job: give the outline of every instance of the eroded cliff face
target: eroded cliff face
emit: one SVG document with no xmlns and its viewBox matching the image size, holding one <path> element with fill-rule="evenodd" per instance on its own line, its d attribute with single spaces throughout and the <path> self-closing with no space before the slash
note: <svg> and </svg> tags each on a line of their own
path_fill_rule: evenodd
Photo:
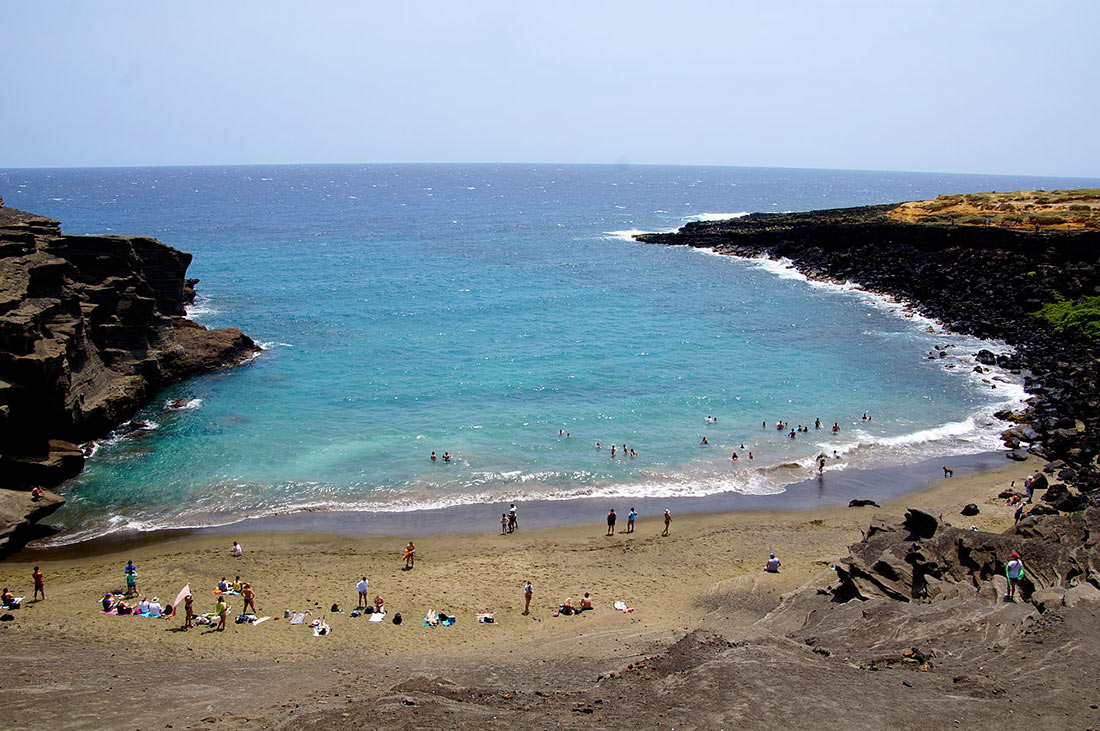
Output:
<svg viewBox="0 0 1100 731">
<path fill-rule="evenodd" d="M 1003 340 L 1017 348 L 1017 356 L 996 356 L 986 351 L 978 354 L 978 368 L 992 363 L 1025 373 L 1025 386 L 1033 396 L 1025 413 L 1003 415 L 1011 421 L 1030 426 L 1026 434 L 1006 432 L 1006 444 L 1050 460 L 1046 473 L 1080 490 L 1057 508 L 1077 511 L 1087 503 L 1100 503 L 1100 342 L 1072 333 L 1060 334 L 1032 314 L 1057 295 L 1070 299 L 1100 294 L 1100 231 L 1036 231 L 985 226 L 924 225 L 896 221 L 886 216 L 897 204 L 886 205 L 785 214 L 756 214 L 733 220 L 689 224 L 676 233 L 638 235 L 643 242 L 711 248 L 720 253 L 751 257 L 787 258 L 807 276 L 859 283 L 866 288 L 904 298 L 957 332 Z M 1014 448 L 1009 456 L 1023 456 Z"/>
<path fill-rule="evenodd" d="M 49 488 L 82 470 L 84 457 L 78 443 L 102 436 L 129 418 L 167 384 L 195 374 L 237 364 L 259 350 L 253 341 L 236 328 L 210 330 L 185 318 L 185 305 L 194 297 L 194 281 L 184 277 L 192 256 L 151 238 L 136 236 L 75 236 L 63 234 L 57 221 L 9 208 L 0 208 L 0 488 L 28 493 L 33 487 Z M 6 495 L 0 502 L 0 547 L 30 521 L 37 520 L 63 503 L 49 492 L 30 504 L 27 495 Z"/>
</svg>

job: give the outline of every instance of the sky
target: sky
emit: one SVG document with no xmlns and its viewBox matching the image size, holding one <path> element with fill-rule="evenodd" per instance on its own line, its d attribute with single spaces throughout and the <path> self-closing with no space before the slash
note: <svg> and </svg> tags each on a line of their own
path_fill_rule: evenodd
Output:
<svg viewBox="0 0 1100 731">
<path fill-rule="evenodd" d="M 193 2 L 12 0 L 3 8 L 0 50 L 0 168 L 275 163 L 513 162 L 717 165 L 959 172 L 1100 177 L 1100 0 L 700 0 L 412 2 L 294 0 Z"/>
</svg>

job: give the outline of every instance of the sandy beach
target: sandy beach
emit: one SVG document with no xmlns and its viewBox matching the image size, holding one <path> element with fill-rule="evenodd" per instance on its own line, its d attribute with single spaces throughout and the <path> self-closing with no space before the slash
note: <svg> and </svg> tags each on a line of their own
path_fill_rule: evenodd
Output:
<svg viewBox="0 0 1100 731">
<path fill-rule="evenodd" d="M 230 557 L 231 537 L 218 533 L 172 537 L 118 551 L 80 555 L 80 547 L 21 556 L 0 564 L 0 583 L 30 598 L 32 561 L 43 568 L 48 599 L 27 603 L 0 630 L 11 672 L 0 689 L 7 727 L 107 725 L 146 727 L 185 726 L 207 719 L 237 726 L 283 723 L 293 710 L 353 701 L 358 692 L 381 692 L 410 677 L 447 675 L 480 668 L 487 678 L 508 669 L 531 682 L 545 682 L 547 667 L 576 667 L 587 675 L 613 671 L 676 640 L 706 621 L 748 626 L 774 608 L 784 594 L 809 583 L 829 584 L 829 564 L 844 556 L 876 513 L 899 516 L 909 507 L 929 508 L 954 525 L 999 532 L 1012 524 L 1012 511 L 997 494 L 1042 466 L 1034 460 L 938 481 L 930 489 L 896 498 L 879 509 L 831 506 L 799 511 L 742 511 L 674 516 L 669 537 L 661 537 L 662 522 L 655 512 L 644 513 L 633 534 L 624 534 L 626 509 L 621 508 L 617 535 L 607 538 L 602 520 L 526 530 L 522 506 L 516 534 L 440 534 L 417 538 L 416 568 L 405 572 L 400 556 L 408 536 L 353 536 L 304 532 L 251 532 L 240 535 L 244 556 Z M 169 603 L 184 584 L 191 584 L 197 612 L 213 611 L 216 581 L 238 576 L 255 586 L 259 615 L 277 617 L 257 626 L 231 624 L 224 633 L 201 627 L 179 632 L 182 621 L 101 615 L 97 602 L 104 592 L 124 587 L 123 567 L 128 559 L 138 565 L 140 593 Z M 356 607 L 355 583 L 363 573 L 370 578 L 370 596 L 382 595 L 390 615 L 379 624 L 347 614 Z M 332 634 L 321 638 L 281 617 L 286 609 L 330 622 Z M 576 618 L 551 614 L 568 596 L 576 603 L 587 590 L 597 608 Z M 431 608 L 458 616 L 452 627 L 425 627 L 421 620 Z M 761 569 L 770 551 L 784 562 L 780 574 L 765 574 Z M 531 616 L 523 615 L 523 581 L 534 582 Z M 477 624 L 476 612 L 496 612 L 496 625 Z M 981 514 L 964 518 L 958 511 L 973 501 Z M 624 614 L 611 606 L 623 600 L 634 611 Z M 241 609 L 241 597 L 230 597 L 233 616 Z M 387 621 L 400 611 L 403 626 Z"/>
</svg>

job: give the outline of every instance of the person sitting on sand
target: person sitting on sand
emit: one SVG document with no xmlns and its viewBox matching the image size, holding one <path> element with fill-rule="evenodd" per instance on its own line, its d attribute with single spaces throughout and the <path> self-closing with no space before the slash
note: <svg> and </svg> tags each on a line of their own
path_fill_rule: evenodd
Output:
<svg viewBox="0 0 1100 731">
<path fill-rule="evenodd" d="M 239 574 L 235 579 L 231 586 L 233 590 L 239 593 L 241 592 L 243 587 L 243 583 Z"/>
<path fill-rule="evenodd" d="M 147 610 L 148 615 L 153 618 L 158 618 L 162 616 L 163 612 L 163 608 L 158 597 L 154 597 L 148 605 Z"/>
<path fill-rule="evenodd" d="M 581 601 L 580 611 L 593 610 L 594 608 L 593 603 L 590 597 L 589 593 L 585 592 Z"/>
<path fill-rule="evenodd" d="M 132 615 L 134 612 L 134 607 L 129 604 L 123 600 L 120 600 L 115 607 L 118 615 L 123 616 L 128 615 Z"/>
<path fill-rule="evenodd" d="M 4 587 L 2 593 L 0 596 L 0 602 L 5 606 L 10 607 L 15 606 L 15 599 L 14 595 L 8 587 Z"/>
<path fill-rule="evenodd" d="M 414 568 L 415 560 L 415 544 L 410 540 L 406 547 L 404 555 L 405 563 L 405 568 L 410 570 Z"/>
<path fill-rule="evenodd" d="M 380 595 L 376 595 L 374 602 L 374 612 L 378 614 L 384 614 L 384 600 Z"/>
<path fill-rule="evenodd" d="M 138 614 L 147 614 L 149 611 L 149 603 L 146 597 L 142 595 L 138 604 Z"/>
<path fill-rule="evenodd" d="M 764 570 L 770 573 L 778 573 L 781 565 L 781 562 L 774 553 L 771 553 L 765 565 Z"/>
<path fill-rule="evenodd" d="M 110 612 L 115 605 L 116 604 L 116 600 L 114 596 L 111 592 L 107 592 L 101 600 L 101 604 L 104 612 Z"/>
<path fill-rule="evenodd" d="M 559 613 L 568 616 L 574 614 L 575 610 L 573 606 L 571 601 L 571 597 L 567 597 L 565 601 L 559 606 Z"/>
<path fill-rule="evenodd" d="M 241 589 L 241 594 L 244 602 L 245 603 L 241 613 L 248 614 L 251 607 L 251 614 L 258 614 L 254 603 L 255 595 L 254 591 L 249 583 L 244 583 Z"/>
<path fill-rule="evenodd" d="M 229 591 L 229 585 L 225 577 L 221 577 L 223 578 L 217 583 L 217 588 L 219 592 L 224 593 Z"/>
<path fill-rule="evenodd" d="M 243 552 L 242 548 L 238 542 L 234 540 L 231 550 L 231 555 L 234 557 L 241 557 Z"/>
</svg>

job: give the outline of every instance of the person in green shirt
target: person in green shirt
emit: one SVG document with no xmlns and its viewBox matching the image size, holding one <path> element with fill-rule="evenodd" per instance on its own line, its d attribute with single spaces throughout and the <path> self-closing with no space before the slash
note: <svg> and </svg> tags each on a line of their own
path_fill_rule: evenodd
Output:
<svg viewBox="0 0 1100 731">
<path fill-rule="evenodd" d="M 218 631 L 224 631 L 226 627 L 227 616 L 230 608 L 223 598 L 219 595 L 215 608 L 215 612 L 218 617 Z"/>
</svg>

